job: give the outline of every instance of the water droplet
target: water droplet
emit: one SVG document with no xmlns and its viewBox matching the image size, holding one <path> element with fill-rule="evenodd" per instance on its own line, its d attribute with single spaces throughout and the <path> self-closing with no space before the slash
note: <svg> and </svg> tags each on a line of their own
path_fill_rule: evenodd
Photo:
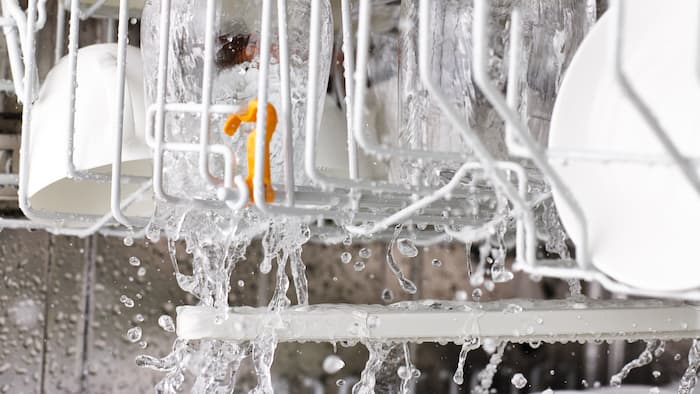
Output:
<svg viewBox="0 0 700 394">
<path fill-rule="evenodd" d="M 142 349 L 146 349 L 148 345 L 149 344 L 145 341 L 140 341 L 138 344 L 138 346 Z"/>
<path fill-rule="evenodd" d="M 336 386 L 340 387 L 345 385 L 346 381 L 343 379 L 338 379 L 336 382 Z"/>
<path fill-rule="evenodd" d="M 130 342 L 135 343 L 139 341 L 141 339 L 142 335 L 142 330 L 139 326 L 135 326 L 127 331 L 127 338 Z"/>
<path fill-rule="evenodd" d="M 381 297 L 383 302 L 384 301 L 386 303 L 391 302 L 393 299 L 394 298 L 393 293 L 390 289 L 386 288 L 382 291 Z"/>
<path fill-rule="evenodd" d="M 175 325 L 173 320 L 171 316 L 167 315 L 161 315 L 158 320 L 158 324 L 164 331 L 169 332 L 175 332 Z"/>
<path fill-rule="evenodd" d="M 504 310 L 503 311 L 504 313 L 509 314 L 517 314 L 522 312 L 523 311 L 523 307 L 519 305 L 515 304 L 508 304 Z"/>
<path fill-rule="evenodd" d="M 404 256 L 411 258 L 418 256 L 418 250 L 412 240 L 406 238 L 402 238 L 397 241 L 397 247 L 399 252 Z"/>
<path fill-rule="evenodd" d="M 134 300 L 125 295 L 121 295 L 120 297 L 120 301 L 122 304 L 128 308 L 133 308 L 134 306 Z"/>
<path fill-rule="evenodd" d="M 134 318 L 135 321 L 139 323 L 144 322 L 145 320 L 144 316 L 141 314 L 136 314 Z"/>
<path fill-rule="evenodd" d="M 345 362 L 339 357 L 335 355 L 329 355 L 323 360 L 322 367 L 325 372 L 329 374 L 334 374 L 341 370 L 345 366 Z"/>
<path fill-rule="evenodd" d="M 407 380 L 411 379 L 412 375 L 412 374 L 406 366 L 403 365 L 399 367 L 397 371 L 398 376 L 403 380 Z"/>
<path fill-rule="evenodd" d="M 343 264 L 347 264 L 351 262 L 352 256 L 349 252 L 343 252 L 340 257 L 341 261 Z"/>
<path fill-rule="evenodd" d="M 512 384 L 515 388 L 520 389 L 524 388 L 527 384 L 528 383 L 527 378 L 525 378 L 523 374 L 519 373 L 517 373 L 512 377 L 511 382 Z"/>
<path fill-rule="evenodd" d="M 355 263 L 354 264 L 354 270 L 358 272 L 359 272 L 364 270 L 366 266 L 364 262 L 360 261 L 359 261 Z"/>
<path fill-rule="evenodd" d="M 349 236 L 346 236 L 342 243 L 346 246 L 350 246 L 352 243 L 352 237 L 348 235 Z"/>
<path fill-rule="evenodd" d="M 139 258 L 135 256 L 133 256 L 129 258 L 129 264 L 133 266 L 140 266 L 141 262 Z"/>
<path fill-rule="evenodd" d="M 137 276 L 139 277 L 141 277 L 145 276 L 147 271 L 146 268 L 142 267 L 140 267 L 137 271 Z"/>
<path fill-rule="evenodd" d="M 439 268 L 442 267 L 442 261 L 438 259 L 433 259 L 431 263 L 433 267 Z"/>
<path fill-rule="evenodd" d="M 242 288 L 245 287 L 245 281 L 241 280 L 238 280 L 237 283 L 238 287 Z"/>
<path fill-rule="evenodd" d="M 652 376 L 656 379 L 660 377 L 661 376 L 661 372 L 657 370 L 653 370 L 655 371 L 652 371 Z"/>
<path fill-rule="evenodd" d="M 372 253 L 370 249 L 366 248 L 363 248 L 359 251 L 358 256 L 364 259 L 368 259 L 371 257 Z"/>
<path fill-rule="evenodd" d="M 462 290 L 457 290 L 454 297 L 456 301 L 466 301 L 468 297 L 468 293 L 466 291 Z"/>
<path fill-rule="evenodd" d="M 130 236 L 128 236 L 124 238 L 123 241 L 124 246 L 130 247 L 131 246 L 134 244 L 134 241 L 132 237 Z"/>
<path fill-rule="evenodd" d="M 472 295 L 472 299 L 477 302 L 479 302 L 483 295 L 483 291 L 481 289 L 477 288 L 473 290 Z"/>
</svg>

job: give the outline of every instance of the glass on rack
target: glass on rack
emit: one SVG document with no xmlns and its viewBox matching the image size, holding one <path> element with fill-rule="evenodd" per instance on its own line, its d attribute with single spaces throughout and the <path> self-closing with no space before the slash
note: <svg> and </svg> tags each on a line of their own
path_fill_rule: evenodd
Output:
<svg viewBox="0 0 700 394">
<path fill-rule="evenodd" d="M 261 49 L 260 44 L 262 21 L 262 0 L 216 0 L 216 14 L 213 32 L 206 32 L 206 0 L 171 1 L 170 38 L 168 44 L 167 103 L 197 103 L 202 101 L 202 91 L 205 62 L 205 36 L 215 34 L 211 99 L 213 104 L 235 104 L 245 110 L 251 101 L 257 99 Z M 276 1 L 272 4 L 270 59 L 268 79 L 268 102 L 274 106 L 279 114 L 281 109 L 280 37 L 287 37 L 289 51 L 292 132 L 295 157 L 295 179 L 297 184 L 304 184 L 306 179 L 303 169 L 303 139 L 307 98 L 310 18 L 311 6 L 308 0 L 287 0 L 287 31 L 279 33 Z M 213 192 L 198 175 L 197 154 L 170 153 L 166 153 L 165 190 L 176 194 L 185 192 L 187 197 L 211 198 Z M 150 103 L 155 102 L 159 49 L 161 0 L 147 0 L 142 17 L 142 50 L 144 61 L 145 88 Z M 238 159 L 236 173 L 245 175 L 247 171 L 246 154 L 247 133 L 255 127 L 254 123 L 243 123 L 239 132 L 230 137 L 223 132 L 227 115 L 213 115 L 210 124 L 210 139 L 212 143 L 232 144 Z M 201 119 L 199 115 L 171 113 L 166 117 L 166 141 L 198 143 Z M 330 65 L 333 31 L 333 25 L 329 2 L 325 0 L 321 2 L 321 53 L 320 75 L 328 76 Z M 273 184 L 283 183 L 283 129 L 287 125 L 280 121 L 270 143 L 270 165 Z M 318 80 L 318 97 L 312 99 L 321 108 L 328 77 L 323 77 Z M 222 162 L 211 159 L 211 172 L 219 177 L 223 173 Z"/>
<path fill-rule="evenodd" d="M 595 0 L 495 0 L 490 2 L 489 31 L 488 43 L 490 52 L 489 64 L 491 79 L 501 91 L 506 92 L 508 74 L 507 59 L 512 11 L 516 6 L 521 10 L 523 30 L 517 79 L 517 109 L 539 143 L 546 144 L 550 118 L 561 78 L 576 49 L 595 19 Z M 446 0 L 430 2 L 431 20 L 429 24 L 431 45 L 431 76 L 451 105 L 479 137 L 496 160 L 510 158 L 506 144 L 504 122 L 475 85 L 472 73 L 473 40 L 472 36 L 473 0 Z M 401 148 L 445 152 L 469 152 L 470 148 L 461 137 L 460 132 L 451 125 L 421 82 L 418 65 L 418 44 L 419 0 L 403 0 L 401 6 L 399 73 L 399 126 L 395 132 L 395 139 Z M 440 161 L 431 163 L 419 163 L 414 160 L 394 160 L 391 164 L 391 174 L 394 181 L 415 183 L 419 180 L 427 186 L 439 186 L 448 182 L 461 163 Z M 535 170 L 527 166 L 533 181 L 541 178 Z"/>
</svg>

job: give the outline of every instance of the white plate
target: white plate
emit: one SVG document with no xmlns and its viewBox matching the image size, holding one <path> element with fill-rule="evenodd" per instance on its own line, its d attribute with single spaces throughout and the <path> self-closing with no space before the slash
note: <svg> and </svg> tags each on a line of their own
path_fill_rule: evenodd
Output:
<svg viewBox="0 0 700 394">
<path fill-rule="evenodd" d="M 660 165 L 581 162 L 571 160 L 566 163 L 556 162 L 556 168 L 581 205 L 585 213 L 590 235 L 589 245 L 593 264 L 604 273 L 621 282 L 645 290 L 672 291 L 700 287 L 700 264 L 693 252 L 699 239 L 697 228 L 700 224 L 700 198 L 675 168 L 669 165 Z M 658 117 L 671 138 L 685 155 L 700 156 L 700 111 L 697 107 L 700 102 L 700 85 L 697 72 L 699 2 L 692 0 L 675 0 L 672 7 L 653 0 L 626 1 L 624 67 L 633 84 Z M 551 150 L 573 150 L 636 153 L 664 155 L 663 149 L 631 103 L 626 100 L 613 78 L 613 67 L 609 49 L 613 14 L 604 16 L 583 43 L 567 71 L 554 109 L 549 144 Z M 572 212 L 562 203 L 561 195 L 555 192 L 554 198 L 566 229 L 573 238 L 578 234 Z"/>
</svg>

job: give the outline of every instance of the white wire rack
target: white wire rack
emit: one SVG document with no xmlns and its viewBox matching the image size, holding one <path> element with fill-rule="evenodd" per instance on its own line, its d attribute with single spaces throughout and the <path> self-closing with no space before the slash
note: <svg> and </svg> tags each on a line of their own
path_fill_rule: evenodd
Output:
<svg viewBox="0 0 700 394">
<path fill-rule="evenodd" d="M 46 0 L 28 0 L 26 10 L 19 7 L 16 0 L 2 0 L 3 15 L 0 20 L 7 43 L 15 93 L 23 105 L 20 170 L 17 178 L 0 179 L 19 184 L 18 203 L 27 220 L 0 219 L 0 227 L 44 228 L 57 233 L 84 236 L 99 231 L 120 234 L 138 234 L 145 225 L 142 219 L 127 216 L 124 209 L 151 189 L 156 199 L 175 203 L 238 210 L 249 204 L 270 215 L 295 215 L 317 222 L 325 240 L 341 240 L 348 232 L 358 237 L 380 237 L 397 224 L 427 225 L 447 231 L 417 231 L 419 244 L 435 243 L 455 238 L 465 241 L 480 241 L 505 219 L 497 208 L 478 220 L 464 213 L 474 195 L 462 186 L 462 179 L 479 172 L 495 186 L 493 190 L 512 208 L 509 214 L 515 222 L 516 267 L 539 276 L 596 280 L 613 292 L 700 301 L 700 289 L 680 293 L 641 291 L 613 280 L 591 265 L 585 218 L 576 200 L 551 163 L 558 161 L 643 162 L 652 165 L 671 162 L 699 193 L 700 183 L 687 157 L 682 155 L 655 120 L 652 112 L 627 81 L 619 56 L 615 56 L 615 80 L 650 125 L 667 155 L 661 158 L 596 152 L 550 151 L 536 141 L 513 107 L 513 97 L 505 97 L 489 78 L 488 18 L 490 13 L 488 0 L 475 0 L 473 20 L 473 76 L 477 86 L 506 124 L 507 145 L 511 154 L 529 159 L 576 217 L 578 238 L 572 240 L 576 247 L 575 260 L 538 260 L 534 209 L 543 197 L 529 195 L 527 173 L 519 161 L 497 161 L 474 131 L 463 120 L 431 75 L 429 23 L 431 10 L 428 0 L 419 1 L 419 78 L 444 117 L 469 145 L 472 153 L 413 150 L 379 144 L 369 138 L 359 125 L 365 125 L 372 0 L 358 0 L 357 16 L 352 16 L 350 0 L 340 0 L 345 75 L 349 170 L 346 177 L 328 176 L 320 171 L 315 157 L 319 147 L 316 122 L 305 122 L 303 163 L 294 163 L 291 144 L 285 147 L 285 180 L 274 188 L 283 191 L 274 202 L 267 203 L 264 196 L 265 132 L 256 133 L 254 196 L 249 196 L 242 176 L 233 172 L 238 159 L 230 146 L 211 143 L 209 119 L 239 111 L 239 106 L 212 104 L 210 95 L 213 79 L 215 0 L 207 0 L 206 28 L 210 30 L 204 48 L 203 102 L 196 103 L 165 102 L 171 0 L 161 0 L 160 47 L 156 101 L 146 110 L 146 141 L 153 151 L 153 178 L 124 176 L 121 166 L 123 132 L 122 121 L 111 125 L 115 144 L 111 174 L 77 171 L 69 153 L 69 179 L 105 182 L 111 185 L 111 210 L 100 217 L 36 210 L 28 203 L 27 186 L 32 158 L 28 149 L 31 136 L 32 109 L 38 83 L 36 76 L 36 38 L 46 21 Z M 124 113 L 125 68 L 128 26 L 133 13 L 127 0 L 120 0 L 116 14 L 105 14 L 103 0 L 86 7 L 78 0 L 58 2 L 56 61 L 62 56 L 65 12 L 69 12 L 68 55 L 74 92 L 77 72 L 78 43 L 81 21 L 97 15 L 107 15 L 117 21 L 118 68 L 116 114 Z M 450 181 L 436 190 L 419 185 L 364 179 L 359 175 L 360 150 L 372 157 L 416 161 L 454 161 L 462 163 Z M 199 154 L 199 176 L 218 188 L 218 200 L 189 200 L 168 194 L 163 186 L 163 159 L 166 152 L 187 152 Z M 279 12 L 279 19 L 273 18 L 273 6 L 286 10 L 286 1 L 262 0 L 261 44 L 258 101 L 267 102 L 272 26 L 276 22 L 281 30 L 286 29 L 286 12 Z M 196 144 L 165 141 L 165 118 L 173 114 L 199 114 L 202 119 Z M 308 81 L 320 79 L 321 0 L 311 0 Z M 520 13 L 515 9 L 510 27 L 509 75 L 517 73 L 518 45 L 522 38 Z M 281 81 L 289 81 L 289 53 L 285 39 L 279 41 Z M 222 178 L 213 175 L 207 161 L 213 154 L 222 157 L 225 171 Z M 624 1 L 613 2 L 615 31 L 619 32 L 624 20 Z M 311 183 L 300 184 L 289 169 L 303 167 Z M 259 105 L 256 128 L 263 131 L 267 117 L 265 105 Z M 136 194 L 122 199 L 123 184 L 140 185 Z M 616 34 L 611 50 L 618 55 L 623 44 L 622 34 Z M 305 119 L 317 119 L 319 108 L 308 104 Z M 317 83 L 307 83 L 307 97 L 319 97 Z M 289 108 L 290 88 L 281 89 L 282 101 Z M 280 123 L 289 124 L 290 110 L 281 110 Z M 328 220 L 344 224 L 343 228 L 325 224 Z M 286 127 L 286 140 L 291 142 L 291 128 Z M 68 109 L 75 114 L 75 100 Z M 357 20 L 355 36 L 353 18 Z M 73 150 L 72 136 L 68 145 Z"/>
</svg>

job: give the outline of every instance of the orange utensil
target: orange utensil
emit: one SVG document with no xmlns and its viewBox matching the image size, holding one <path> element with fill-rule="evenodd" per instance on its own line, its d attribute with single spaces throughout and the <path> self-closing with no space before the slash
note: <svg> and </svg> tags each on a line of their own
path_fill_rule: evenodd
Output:
<svg viewBox="0 0 700 394">
<path fill-rule="evenodd" d="M 270 143 L 278 121 L 276 110 L 272 104 L 267 103 L 267 114 L 265 144 L 265 157 L 266 163 L 264 177 L 265 198 L 266 202 L 270 202 L 274 201 L 275 195 L 271 182 L 270 153 Z M 224 131 L 227 135 L 232 136 L 237 132 L 242 122 L 257 122 L 258 101 L 255 99 L 249 102 L 247 111 L 230 115 L 226 121 L 224 127 Z M 250 193 L 251 198 L 254 202 L 253 181 L 255 170 L 256 130 L 254 130 L 249 135 L 247 139 L 247 151 L 248 173 L 246 180 Z"/>
</svg>

